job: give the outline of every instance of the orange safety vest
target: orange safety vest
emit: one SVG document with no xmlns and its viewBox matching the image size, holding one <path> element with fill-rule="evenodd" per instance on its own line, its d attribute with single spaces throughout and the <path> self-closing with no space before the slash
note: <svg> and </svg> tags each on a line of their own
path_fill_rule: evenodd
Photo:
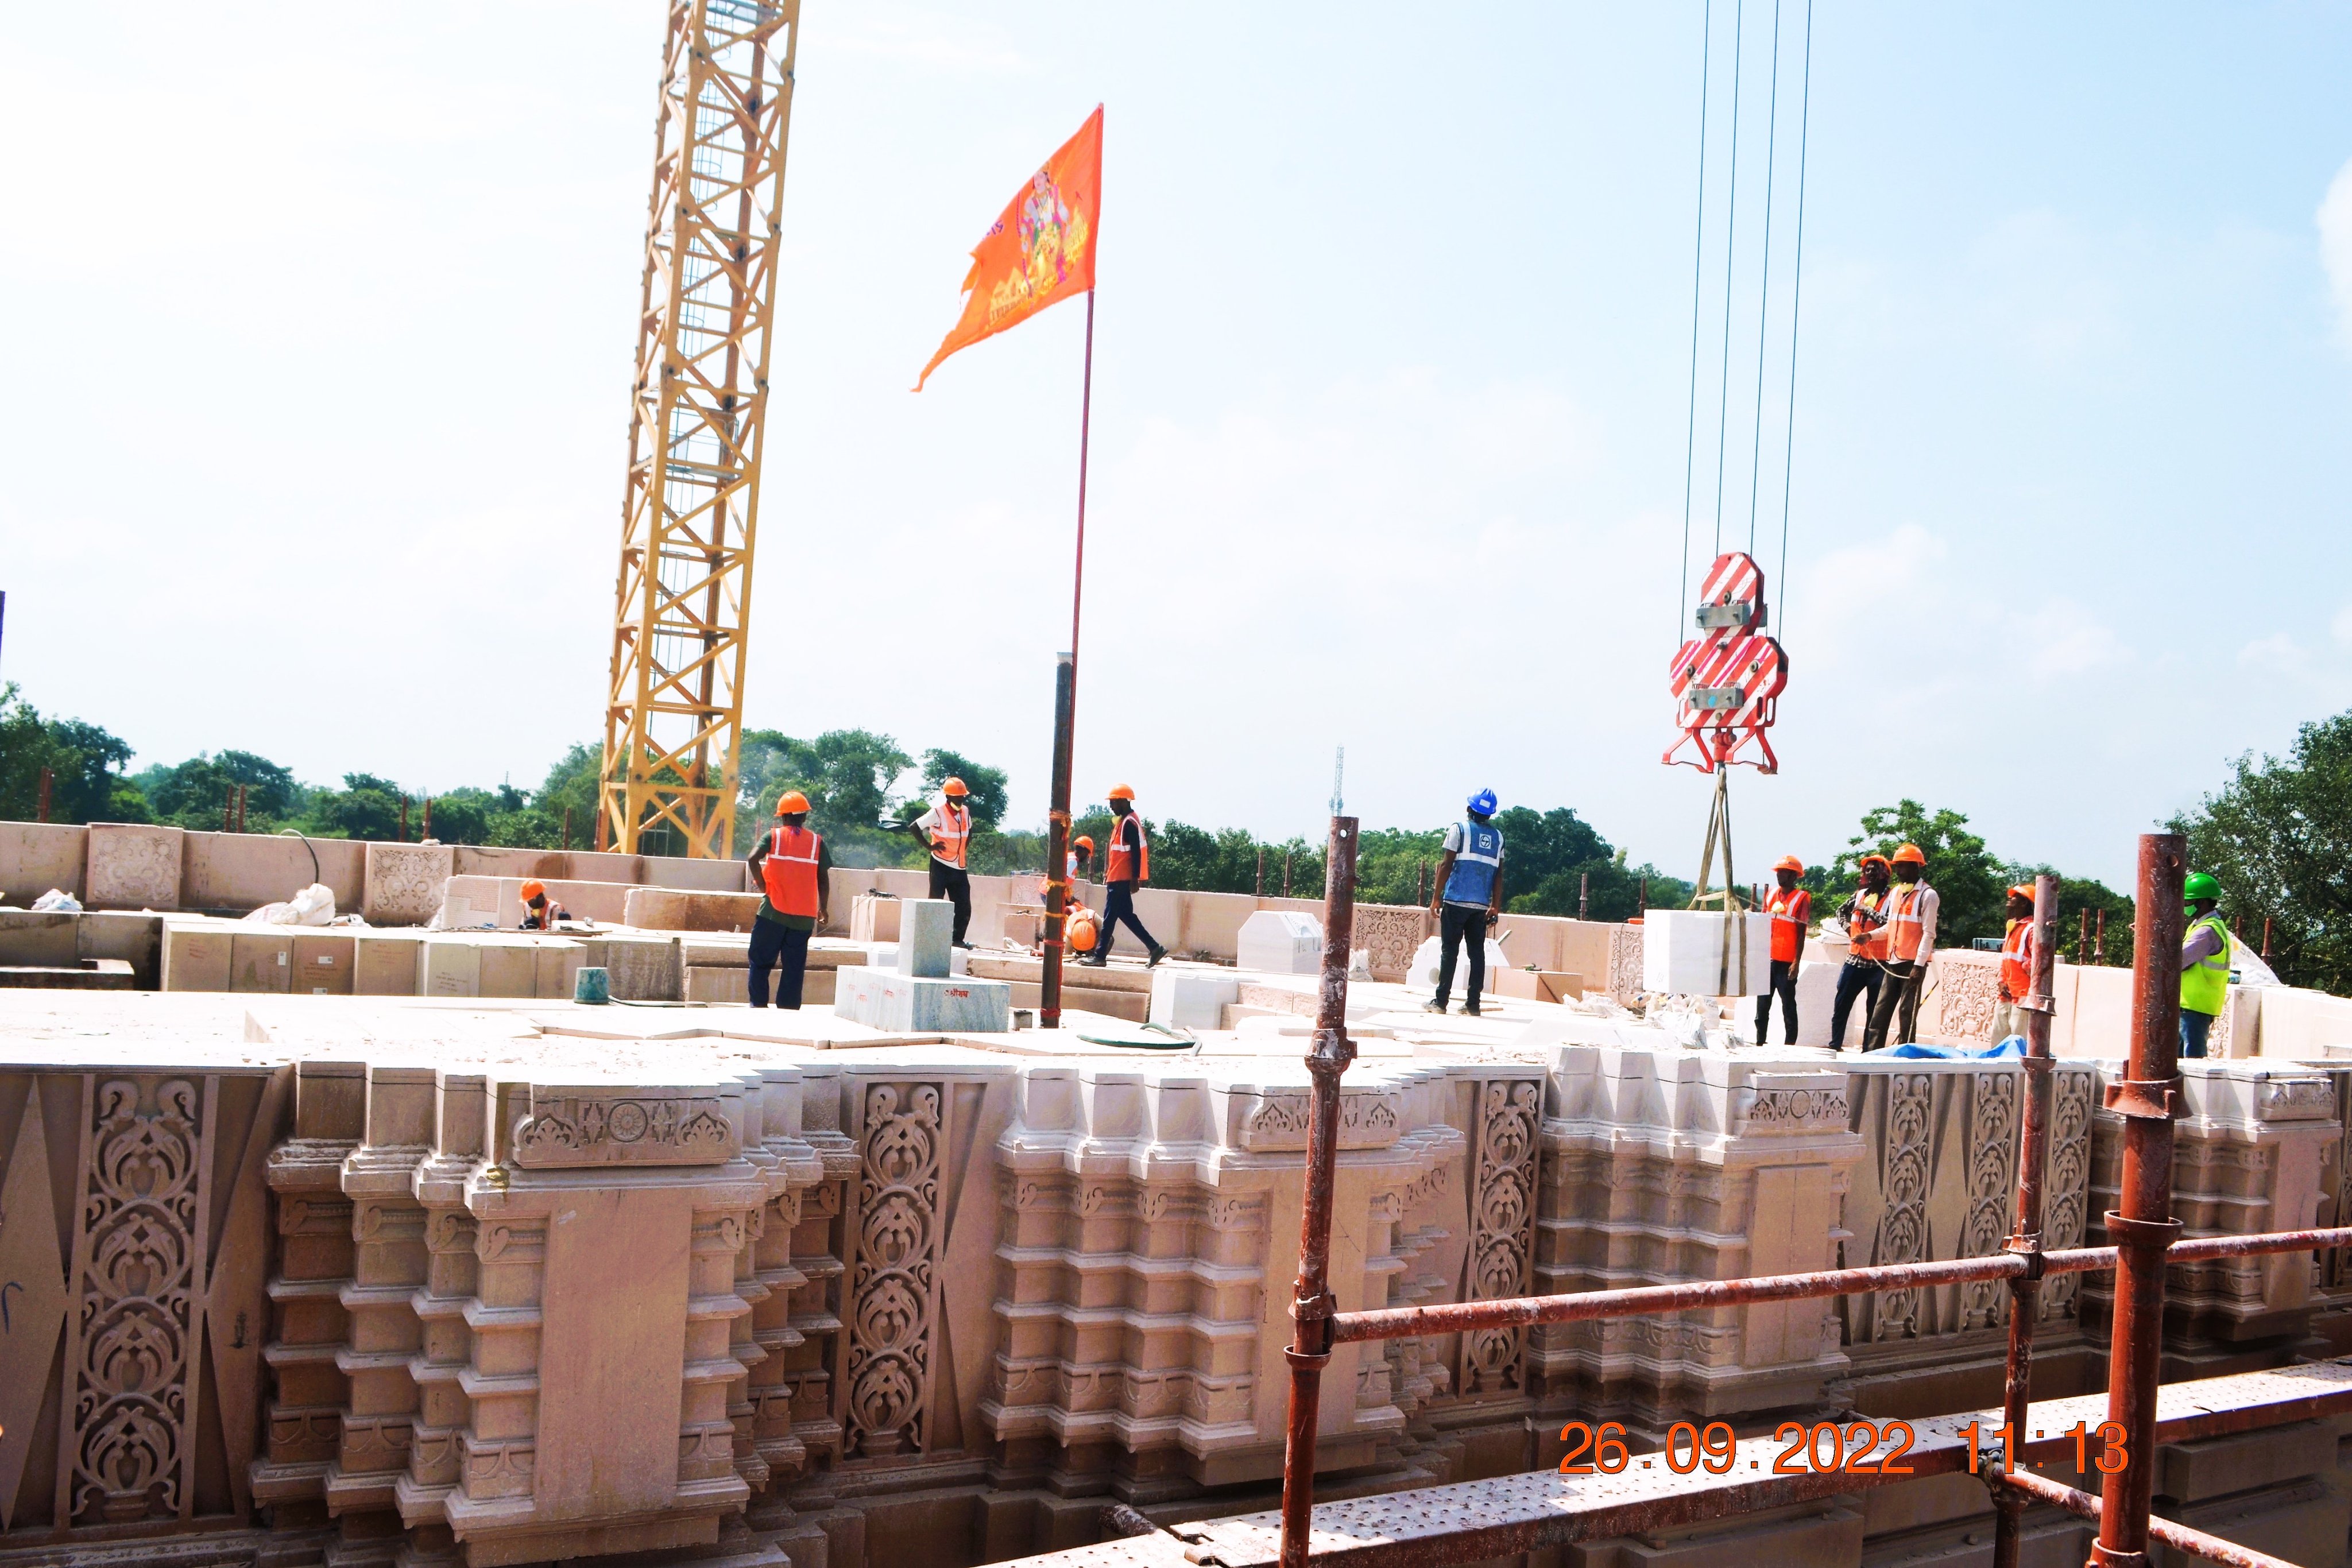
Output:
<svg viewBox="0 0 2352 1568">
<path fill-rule="evenodd" d="M 795 916 L 817 917 L 821 905 L 818 873 L 822 841 L 820 836 L 808 829 L 779 825 L 772 830 L 766 856 L 761 862 L 762 879 L 768 903 L 780 914 Z"/>
<path fill-rule="evenodd" d="M 940 823 L 931 830 L 932 855 L 943 863 L 961 870 L 965 866 L 968 841 L 971 831 L 970 809 L 960 809 L 943 799 L 938 809 Z"/>
<path fill-rule="evenodd" d="M 1785 892 L 1776 887 L 1767 900 L 1766 910 L 1772 919 L 1770 958 L 1777 962 L 1795 962 L 1799 960 L 1810 919 L 1810 892 L 1801 888 Z"/>
<path fill-rule="evenodd" d="M 1924 917 L 1919 912 L 1921 898 L 1927 887 L 1924 883 L 1896 885 L 1888 903 L 1887 927 L 1892 951 L 1886 956 L 1896 961 L 1915 962 L 1918 956 L 1925 926 Z"/>
<path fill-rule="evenodd" d="M 1850 932 L 1850 957 L 1863 960 L 1880 960 L 1887 957 L 1887 943 L 1883 931 L 1885 894 L 1865 890 L 1857 894 Z"/>
<path fill-rule="evenodd" d="M 2011 1000 L 2022 1000 L 2030 991 L 2032 959 L 2032 919 L 2011 921 L 2006 931 L 2001 950 L 2000 978 Z"/>
<path fill-rule="evenodd" d="M 1106 883 L 1115 883 L 1128 881 L 1143 882 L 1149 881 L 1149 847 L 1139 813 L 1131 812 L 1113 827 L 1105 875 Z M 1125 828 L 1131 823 L 1134 830 L 1134 848 L 1129 847 Z"/>
</svg>

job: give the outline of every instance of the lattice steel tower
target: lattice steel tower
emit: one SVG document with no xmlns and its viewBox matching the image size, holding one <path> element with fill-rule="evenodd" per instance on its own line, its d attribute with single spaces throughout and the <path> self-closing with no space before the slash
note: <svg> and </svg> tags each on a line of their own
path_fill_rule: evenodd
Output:
<svg viewBox="0 0 2352 1568">
<path fill-rule="evenodd" d="M 702 857 L 730 856 L 740 762 L 741 706 L 775 292 L 780 216 L 799 1 L 672 0 L 659 98 L 604 747 L 598 842 L 629 852 L 656 848 Z"/>
</svg>

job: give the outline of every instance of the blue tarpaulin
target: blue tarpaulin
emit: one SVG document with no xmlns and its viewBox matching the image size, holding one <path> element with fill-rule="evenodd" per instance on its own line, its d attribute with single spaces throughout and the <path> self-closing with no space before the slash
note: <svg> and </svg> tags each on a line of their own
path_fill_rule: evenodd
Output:
<svg viewBox="0 0 2352 1568">
<path fill-rule="evenodd" d="M 1871 1053 L 1894 1058 L 1913 1059 L 1978 1060 L 2021 1057 L 2025 1054 L 2026 1045 L 2023 1036 L 2013 1034 L 1994 1046 L 1979 1048 L 1915 1043 L 1896 1044 Z"/>
</svg>

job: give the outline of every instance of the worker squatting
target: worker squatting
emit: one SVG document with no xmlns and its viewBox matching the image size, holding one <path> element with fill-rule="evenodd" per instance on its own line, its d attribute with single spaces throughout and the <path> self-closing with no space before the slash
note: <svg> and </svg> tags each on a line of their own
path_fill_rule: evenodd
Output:
<svg viewBox="0 0 2352 1568">
<path fill-rule="evenodd" d="M 776 803 L 774 826 L 748 856 L 752 874 L 764 893 L 754 924 L 749 958 L 749 1000 L 753 1007 L 768 1007 L 773 980 L 773 1006 L 796 1009 L 801 1006 L 809 939 L 829 918 L 831 856 L 821 836 L 805 826 L 811 804 L 800 790 L 784 793 Z M 1105 966 L 1123 924 L 1143 946 L 1149 965 L 1158 966 L 1168 951 L 1150 935 L 1133 908 L 1136 891 L 1149 877 L 1150 842 L 1130 787 L 1119 783 L 1108 792 L 1114 820 L 1105 862 L 1106 903 L 1099 922 L 1087 922 L 1097 934 L 1081 964 Z M 973 825 L 968 788 L 960 778 L 950 777 L 923 813 L 892 828 L 916 836 L 928 848 L 929 897 L 951 903 L 953 946 L 968 949 L 971 899 L 968 857 Z M 1080 836 L 1072 846 L 1065 874 L 1074 883 L 1087 871 L 1095 847 L 1090 837 Z"/>
<path fill-rule="evenodd" d="M 1833 917 L 1849 943 L 1832 1005 L 1829 1048 L 1842 1051 L 1856 1001 L 1864 1001 L 1862 1051 L 1914 1041 L 1921 992 L 1935 948 L 1940 902 L 1919 846 L 1905 842 L 1890 855 L 1864 855 L 1855 887 Z M 820 835 L 807 828 L 808 799 L 796 789 L 779 798 L 774 826 L 748 858 L 763 893 L 750 951 L 749 999 L 753 1007 L 775 1006 L 800 1007 L 809 938 L 829 918 L 830 854 Z M 1425 1010 L 1447 1013 L 1458 961 L 1466 947 L 1463 1013 L 1480 1014 L 1488 936 L 1503 910 L 1505 851 L 1495 791 L 1484 788 L 1465 802 L 1465 819 L 1447 828 L 1430 907 L 1441 940 L 1435 991 Z M 1098 921 L 1079 904 L 1072 931 L 1084 965 L 1106 965 L 1121 925 L 1132 932 L 1154 967 L 1167 955 L 1134 911 L 1135 892 L 1149 877 L 1149 839 L 1129 786 L 1118 784 L 1108 792 L 1113 821 L 1105 863 L 1106 901 Z M 2221 889 L 2212 876 L 2195 873 L 2183 884 L 2190 922 L 2180 959 L 2180 1055 L 2201 1058 L 2230 981 L 2231 937 L 2217 911 Z M 1772 921 L 1768 992 L 1757 998 L 1755 1040 L 1767 1044 L 1776 997 L 1788 1045 L 1798 1041 L 1797 974 L 1812 916 L 1811 894 L 1799 884 L 1806 868 L 1793 854 L 1780 861 L 1764 910 Z M 953 945 L 967 948 L 971 904 L 968 855 L 973 823 L 967 786 L 951 776 L 921 815 L 894 827 L 914 835 L 929 848 L 929 896 L 951 902 Z M 2034 889 L 2023 883 L 2009 887 L 1992 1034 L 1996 1041 L 2022 1031 L 2033 964 Z M 1095 843 L 1082 835 L 1074 841 L 1064 873 L 1074 890 L 1090 867 Z M 560 914 L 535 883 L 525 887 L 531 919 L 545 929 Z"/>
</svg>

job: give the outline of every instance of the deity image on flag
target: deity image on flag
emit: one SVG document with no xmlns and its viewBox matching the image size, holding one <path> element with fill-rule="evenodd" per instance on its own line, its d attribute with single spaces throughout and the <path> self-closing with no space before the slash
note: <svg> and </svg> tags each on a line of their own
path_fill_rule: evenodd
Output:
<svg viewBox="0 0 2352 1568">
<path fill-rule="evenodd" d="M 1016 232 L 1020 246 L 1020 267 L 996 285 L 990 296 L 989 321 L 993 326 L 1010 312 L 1039 304 L 1069 279 L 1085 253 L 1090 235 L 1085 214 L 1073 211 L 1049 170 L 1041 170 L 1033 179 L 1031 193 L 1023 204 Z"/>
<path fill-rule="evenodd" d="M 1099 220 L 1102 110 L 1098 107 L 1076 133 L 1040 167 L 972 250 L 961 317 L 919 379 L 917 391 L 938 365 L 954 352 L 1014 325 L 1045 308 L 1093 289 Z"/>
</svg>

